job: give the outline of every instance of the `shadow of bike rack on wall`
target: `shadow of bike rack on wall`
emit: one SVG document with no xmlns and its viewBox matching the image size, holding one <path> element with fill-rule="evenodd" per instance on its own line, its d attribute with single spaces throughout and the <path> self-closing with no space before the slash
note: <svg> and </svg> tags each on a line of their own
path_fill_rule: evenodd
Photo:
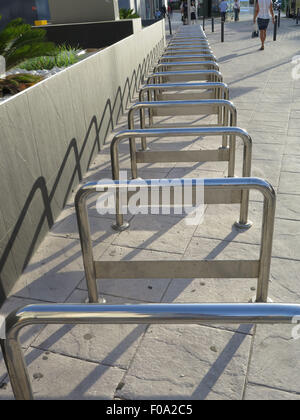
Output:
<svg viewBox="0 0 300 420">
<path fill-rule="evenodd" d="M 0 305 L 3 304 L 10 290 L 27 265 L 34 252 L 54 223 L 58 215 L 52 207 L 58 190 L 60 192 L 59 201 L 59 206 L 62 210 L 72 192 L 82 180 L 83 176 L 89 168 L 96 153 L 100 151 L 109 132 L 113 130 L 120 116 L 128 107 L 132 97 L 137 92 L 144 75 L 153 64 L 161 50 L 161 46 L 156 48 L 145 57 L 142 62 L 125 81 L 124 86 L 118 86 L 114 99 L 108 99 L 105 104 L 101 116 L 93 115 L 83 139 L 73 137 L 68 143 L 65 154 L 59 164 L 50 190 L 46 179 L 41 175 L 28 187 L 29 192 L 22 206 L 11 230 L 3 246 L 0 258 Z M 28 222 L 28 216 L 31 212 L 31 206 L 35 205 L 35 215 L 37 211 L 37 200 L 39 200 L 40 211 L 35 218 L 32 217 L 30 229 L 31 237 L 26 236 L 26 241 L 21 237 L 22 229 Z M 22 242 L 22 257 L 16 250 Z M 10 270 L 10 266 L 14 266 L 14 271 Z M 18 261 L 14 256 L 18 254 Z M 64 172 L 70 167 L 68 173 Z"/>
</svg>

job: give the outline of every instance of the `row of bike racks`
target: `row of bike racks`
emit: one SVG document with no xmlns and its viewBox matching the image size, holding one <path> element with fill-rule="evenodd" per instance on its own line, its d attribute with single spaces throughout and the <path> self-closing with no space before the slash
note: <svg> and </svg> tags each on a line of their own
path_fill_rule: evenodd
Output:
<svg viewBox="0 0 300 420">
<path fill-rule="evenodd" d="M 194 324 L 202 322 L 224 324 L 245 323 L 263 324 L 292 323 L 295 317 L 300 315 L 300 305 L 290 304 L 268 303 L 268 292 L 276 200 L 274 189 L 267 181 L 251 177 L 251 164 L 252 142 L 248 133 L 237 126 L 237 112 L 233 103 L 229 101 L 229 90 L 223 79 L 204 33 L 200 27 L 185 27 L 173 37 L 140 91 L 139 102 L 132 106 L 128 114 L 128 129 L 115 135 L 111 144 L 112 181 L 89 182 L 77 191 L 75 204 L 89 299 L 88 304 L 52 304 L 30 305 L 12 312 L 5 320 L 5 334 L 1 339 L 1 346 L 14 394 L 17 399 L 33 399 L 30 380 L 18 337 L 23 327 L 36 324 Z M 147 206 L 163 207 L 163 188 L 170 185 L 170 205 L 176 206 L 175 194 L 183 187 L 191 191 L 192 205 L 198 205 L 199 185 L 203 193 L 202 204 L 240 204 L 240 216 L 235 225 L 243 230 L 251 227 L 248 217 L 249 191 L 254 190 L 261 192 L 264 201 L 260 253 L 258 260 L 228 260 L 212 261 L 208 260 L 160 261 L 99 261 L 94 258 L 87 206 L 89 195 L 97 193 L 101 196 L 109 191 L 115 199 L 116 221 L 114 228 L 120 231 L 131 228 L 123 219 L 123 210 L 136 190 L 143 192 L 147 198 Z M 100 303 L 97 279 L 178 278 L 208 278 L 257 278 L 257 291 L 255 303 L 213 304 L 143 304 L 111 305 Z M 144 180 L 138 177 L 138 164 L 165 162 L 228 162 L 228 177 L 211 179 L 169 179 Z M 211 136 L 220 136 L 220 148 L 211 150 L 175 151 L 152 151 L 147 144 L 147 138 L 200 137 L 205 138 Z M 183 115 L 208 115 L 215 116 L 215 123 L 208 126 L 181 124 L 177 126 L 166 126 L 164 122 L 156 123 L 155 117 Z M 120 180 L 119 143 L 129 141 L 132 180 Z M 235 151 L 237 138 L 244 144 L 242 177 L 235 177 Z M 139 128 L 135 128 L 134 119 L 139 114 Z M 137 138 L 141 141 L 141 150 L 136 148 Z M 156 194 L 154 201 L 153 190 Z"/>
</svg>

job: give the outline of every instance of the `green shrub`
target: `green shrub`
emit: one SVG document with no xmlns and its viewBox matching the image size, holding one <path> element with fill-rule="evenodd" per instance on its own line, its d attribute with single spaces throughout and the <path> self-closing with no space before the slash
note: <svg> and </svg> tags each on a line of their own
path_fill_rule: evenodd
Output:
<svg viewBox="0 0 300 420">
<path fill-rule="evenodd" d="M 0 79 L 0 97 L 7 95 L 13 95 L 20 92 L 25 89 L 43 80 L 42 76 L 33 75 L 29 74 L 18 74 L 14 75 L 10 75 L 4 78 L 5 79 Z"/>
<path fill-rule="evenodd" d="M 46 41 L 46 31 L 42 29 L 32 29 L 31 25 L 27 24 L 20 18 L 11 21 L 0 33 L 0 54 L 6 59 L 6 69 L 8 70 L 16 66 L 25 60 L 36 57 L 52 55 L 56 49 L 55 44 Z"/>
<path fill-rule="evenodd" d="M 29 71 L 32 70 L 50 70 L 54 67 L 67 67 L 74 64 L 80 60 L 77 54 L 79 50 L 75 48 L 70 47 L 63 45 L 56 49 L 55 54 L 51 56 L 43 56 L 30 59 L 25 61 L 18 66 L 21 68 Z"/>
<path fill-rule="evenodd" d="M 133 9 L 129 9 L 121 8 L 119 11 L 120 15 L 120 19 L 128 19 L 139 18 L 140 16 L 136 13 L 135 13 Z"/>
</svg>

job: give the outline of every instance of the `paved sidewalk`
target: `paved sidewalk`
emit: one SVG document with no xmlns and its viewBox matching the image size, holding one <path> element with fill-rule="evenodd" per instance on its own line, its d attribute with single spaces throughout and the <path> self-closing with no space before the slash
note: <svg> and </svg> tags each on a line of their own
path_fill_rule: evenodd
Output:
<svg viewBox="0 0 300 420">
<path fill-rule="evenodd" d="M 35 397 L 42 399 L 102 399 L 300 399 L 300 341 L 292 340 L 292 326 L 232 326 L 104 325 L 100 326 L 61 326 L 31 327 L 23 330 L 21 337 Z M 214 34 L 206 22 L 207 35 L 224 77 L 230 88 L 230 97 L 238 109 L 238 126 L 247 129 L 253 140 L 252 174 L 270 181 L 278 193 L 270 289 L 271 298 L 276 302 L 300 303 L 300 80 L 292 79 L 292 58 L 300 53 L 300 25 L 296 28 L 295 21 L 282 18 L 277 41 L 273 43 L 270 29 L 265 51 L 259 51 L 259 41 L 251 38 L 252 24 L 250 15 L 244 14 L 239 22 L 226 23 L 225 42 L 220 43 L 220 25 L 216 22 Z M 89 213 L 96 257 L 105 260 L 229 259 L 256 259 L 259 252 L 262 200 L 258 194 L 252 194 L 250 204 L 250 218 L 255 224 L 249 231 L 241 233 L 232 226 L 239 213 L 238 205 L 207 206 L 203 225 L 187 227 L 180 216 L 135 216 L 128 231 L 117 233 L 111 229 L 112 217 L 100 217 L 95 208 L 95 197 L 89 201 Z M 32 302 L 84 302 L 87 295 L 73 201 L 74 195 L 31 261 L 2 309 L 6 312 Z M 103 280 L 98 284 L 108 303 L 160 302 L 247 302 L 255 295 L 256 281 L 252 279 L 150 279 L 146 280 Z M 216 177 L 226 176 L 226 164 L 142 164 L 140 174 L 143 178 Z M 83 182 L 111 177 L 109 147 L 112 134 L 102 152 L 98 155 Z M 174 138 L 173 149 L 195 150 L 219 145 L 220 139 L 190 139 Z M 0 365 L 0 399 L 13 398 L 2 359 Z M 128 148 L 124 142 L 120 153 L 122 169 L 129 169 Z M 151 148 L 160 150 L 170 143 L 169 139 L 162 141 L 150 139 Z M 242 145 L 237 149 L 237 175 L 241 175 Z M 115 132 L 126 127 L 126 116 L 123 116 Z M 178 117 L 178 121 L 185 122 L 186 118 Z"/>
</svg>

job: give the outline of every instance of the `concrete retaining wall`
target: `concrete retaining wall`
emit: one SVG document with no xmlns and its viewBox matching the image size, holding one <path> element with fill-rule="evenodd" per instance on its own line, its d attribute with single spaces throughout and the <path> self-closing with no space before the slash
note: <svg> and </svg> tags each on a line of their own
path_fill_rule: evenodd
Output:
<svg viewBox="0 0 300 420">
<path fill-rule="evenodd" d="M 88 168 L 95 154 L 99 152 L 104 141 L 128 102 L 130 96 L 140 83 L 142 73 L 146 70 L 153 55 L 159 53 L 164 45 L 164 22 L 160 21 L 155 24 L 142 30 L 140 23 L 135 22 L 133 35 L 103 50 L 98 53 L 2 103 L 0 107 L 0 143 L 1 147 L 0 164 L 0 195 L 1 199 L 0 214 L 0 302 L 2 303 L 28 262 L 31 256 L 65 205 L 69 195 L 77 185 Z"/>
</svg>

